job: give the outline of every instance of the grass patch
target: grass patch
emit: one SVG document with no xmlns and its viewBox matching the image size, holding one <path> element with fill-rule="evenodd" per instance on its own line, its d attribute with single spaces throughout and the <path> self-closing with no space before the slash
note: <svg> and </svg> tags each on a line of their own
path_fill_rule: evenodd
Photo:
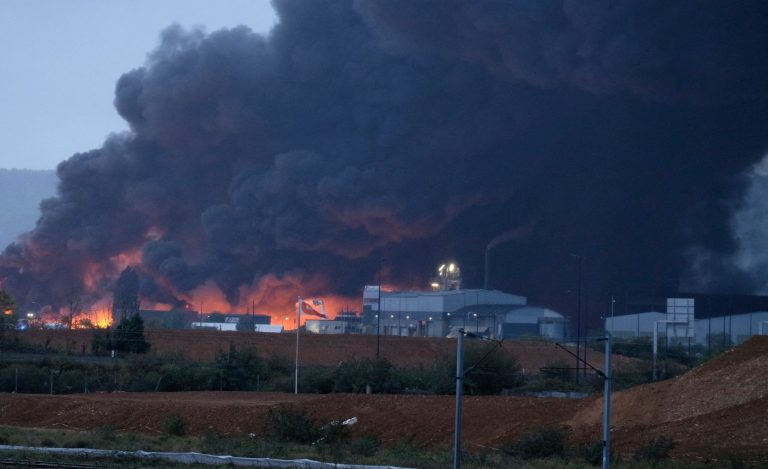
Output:
<svg viewBox="0 0 768 469">
<path fill-rule="evenodd" d="M 264 457 L 280 459 L 313 459 L 328 462 L 334 459 L 341 463 L 367 465 L 385 465 L 426 469 L 442 469 L 452 466 L 453 452 L 451 447 L 425 449 L 407 441 L 386 445 L 373 435 L 344 435 L 331 453 L 329 447 L 319 450 L 317 445 L 276 440 L 272 438 L 259 438 L 247 434 L 224 436 L 212 431 L 203 436 L 148 435 L 124 432 L 108 427 L 85 431 L 34 429 L 0 427 L 0 438 L 5 438 L 9 444 L 23 446 L 40 446 L 41 441 L 52 447 L 82 447 L 132 451 L 144 450 L 149 451 L 198 452 L 210 454 L 226 454 L 245 457 Z M 565 448 L 560 455 L 525 459 L 496 450 L 488 449 L 465 451 L 462 460 L 462 469 L 506 468 L 545 469 L 590 469 L 596 466 L 586 460 L 586 453 L 596 454 L 596 444 L 589 452 L 582 447 Z M 656 461 L 645 459 L 635 460 L 631 456 L 613 463 L 613 469 L 708 469 L 756 467 L 741 462 L 734 457 L 732 461 L 720 461 L 708 463 L 675 461 L 660 457 L 666 444 L 656 441 L 645 450 L 657 456 Z M 31 462 L 40 460 L 97 464 L 101 467 L 156 468 L 201 468 L 210 466 L 174 464 L 160 461 L 113 459 L 100 460 L 54 457 L 16 452 L 12 453 L 3 452 L 0 456 L 17 459 L 29 457 Z M 538 450 L 549 447 L 550 431 L 537 429 L 533 438 L 522 438 L 518 441 L 532 441 Z"/>
</svg>

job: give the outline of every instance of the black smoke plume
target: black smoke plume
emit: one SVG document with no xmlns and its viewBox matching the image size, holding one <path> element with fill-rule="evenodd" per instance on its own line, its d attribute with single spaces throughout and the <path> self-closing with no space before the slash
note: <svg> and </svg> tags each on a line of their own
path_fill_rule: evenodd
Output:
<svg viewBox="0 0 768 469">
<path fill-rule="evenodd" d="M 490 287 L 530 296 L 530 301 L 567 311 L 575 308 L 576 254 L 584 259 L 586 296 L 592 308 L 608 305 L 609 296 L 676 286 L 754 292 L 757 270 L 726 269 L 700 259 L 729 258 L 740 248 L 731 226 L 747 184 L 746 174 L 768 148 L 768 4 L 761 2 L 578 1 L 422 0 L 317 1 L 281 0 L 274 2 L 280 21 L 266 37 L 244 27 L 207 33 L 170 26 L 145 65 L 121 76 L 116 87 L 115 106 L 132 130 L 108 138 L 102 148 L 73 156 L 59 166 L 59 195 L 44 202 L 38 227 L 7 248 L 0 261 L 7 285 L 23 301 L 59 303 L 73 287 L 97 295 L 110 290 L 123 268 L 131 264 L 139 275 L 141 300 L 179 306 L 189 302 L 197 288 L 221 289 L 230 305 L 290 306 L 296 295 L 334 294 L 358 299 L 363 284 L 375 281 L 381 258 L 387 258 L 384 282 L 409 287 L 425 285 L 433 269 L 447 257 L 459 261 L 467 286 L 482 286 L 485 246 L 509 232 L 522 233 L 491 246 Z M 714 279 L 701 271 L 707 264 L 719 274 Z"/>
</svg>

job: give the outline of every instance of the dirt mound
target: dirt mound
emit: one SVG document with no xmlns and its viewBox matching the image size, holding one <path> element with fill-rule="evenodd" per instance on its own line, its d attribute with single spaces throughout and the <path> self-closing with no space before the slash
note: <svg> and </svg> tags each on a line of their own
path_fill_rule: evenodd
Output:
<svg viewBox="0 0 768 469">
<path fill-rule="evenodd" d="M 766 456 L 765 444 L 768 440 L 768 391 L 764 388 L 768 378 L 768 337 L 754 337 L 746 343 L 697 367 L 676 379 L 640 386 L 614 394 L 612 402 L 612 427 L 617 448 L 629 451 L 656 436 L 665 436 L 673 439 L 678 445 L 675 453 L 680 456 L 703 455 L 722 457 L 730 453 Z M 602 398 L 593 398 L 584 402 L 581 409 L 567 422 L 583 440 L 595 439 L 599 433 L 603 409 Z"/>
<path fill-rule="evenodd" d="M 123 393 L 53 396 L 0 394 L 0 424 L 14 426 L 76 429 L 81 430 L 110 426 L 116 430 L 156 434 L 164 433 L 166 420 L 175 414 L 183 419 L 190 435 L 203 435 L 211 431 L 224 435 L 250 433 L 265 435 L 265 414 L 270 409 L 285 405 L 305 410 L 320 423 L 357 416 L 358 422 L 352 429 L 354 434 L 376 434 L 387 446 L 404 440 L 426 447 L 450 446 L 453 436 L 454 396 L 358 395 L 341 394 L 327 395 L 296 395 L 275 393 L 197 392 L 193 393 Z M 463 439 L 466 448 L 494 447 L 513 439 L 532 426 L 559 423 L 571 416 L 574 410 L 573 402 L 562 399 L 541 399 L 493 396 L 489 397 L 467 397 L 464 402 L 463 423 Z"/>
<path fill-rule="evenodd" d="M 630 425 L 654 425 L 663 422 L 686 419 L 757 400 L 768 395 L 765 384 L 768 380 L 768 337 L 754 337 L 744 344 L 700 365 L 682 376 L 666 381 L 636 387 L 626 391 L 615 393 L 613 400 L 613 413 L 615 421 Z M 602 402 L 596 402 L 575 415 L 573 423 L 575 426 L 593 423 L 600 420 L 602 413 Z"/>
</svg>

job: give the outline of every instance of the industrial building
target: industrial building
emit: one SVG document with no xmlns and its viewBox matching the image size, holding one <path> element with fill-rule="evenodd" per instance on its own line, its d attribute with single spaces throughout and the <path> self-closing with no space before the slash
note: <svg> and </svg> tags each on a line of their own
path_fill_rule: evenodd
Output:
<svg viewBox="0 0 768 469">
<path fill-rule="evenodd" d="M 561 340 L 569 335 L 568 320 L 555 311 L 528 305 L 526 297 L 492 290 L 462 288 L 459 268 L 454 264 L 440 265 L 436 279 L 431 282 L 432 291 L 386 291 L 377 286 L 365 286 L 363 293 L 363 325 L 367 333 L 378 333 L 385 335 L 439 337 L 454 336 L 459 329 L 495 338 L 512 338 L 532 336 Z"/>
<path fill-rule="evenodd" d="M 627 309 L 635 312 L 605 318 L 605 329 L 618 338 L 652 337 L 655 331 L 665 343 L 689 343 L 710 347 L 714 344 L 730 346 L 739 344 L 753 336 L 768 334 L 768 297 L 720 295 L 701 295 L 695 294 L 684 297 L 655 299 L 630 302 Z M 686 308 L 685 317 L 681 308 Z M 644 306 L 648 311 L 641 311 Z"/>
<path fill-rule="evenodd" d="M 333 319 L 307 319 L 304 325 L 307 332 L 319 334 L 362 334 L 363 331 L 361 318 L 354 312 L 348 311 L 343 311 Z"/>
<path fill-rule="evenodd" d="M 252 325 L 254 331 L 261 332 L 282 332 L 282 326 L 270 326 L 271 322 L 271 317 L 267 315 L 259 315 L 243 313 L 244 314 L 234 314 L 224 315 L 220 313 L 214 313 L 205 317 L 203 321 L 191 322 L 191 328 L 204 328 L 215 329 L 221 331 L 231 331 L 244 330 L 240 322 L 244 317 L 247 321 L 241 321 L 247 331 Z"/>
</svg>

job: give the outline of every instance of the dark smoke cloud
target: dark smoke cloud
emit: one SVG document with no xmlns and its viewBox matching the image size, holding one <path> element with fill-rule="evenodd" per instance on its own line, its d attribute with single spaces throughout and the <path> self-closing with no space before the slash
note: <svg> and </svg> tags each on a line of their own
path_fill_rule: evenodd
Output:
<svg viewBox="0 0 768 469">
<path fill-rule="evenodd" d="M 361 0 L 354 5 L 378 36 L 382 47 L 390 53 L 418 58 L 423 61 L 436 57 L 480 63 L 493 73 L 549 89 L 564 85 L 597 93 L 631 92 L 653 100 L 691 100 L 697 102 L 741 101 L 766 98 L 761 76 L 768 72 L 768 66 L 757 51 L 768 42 L 765 7 L 758 1 L 726 3 L 713 0 L 693 3 L 661 1 L 594 1 L 572 0 L 532 2 L 453 0 L 442 2 L 414 2 L 406 0 Z"/>
<path fill-rule="evenodd" d="M 484 248 L 493 240 L 491 285 L 566 311 L 574 304 L 575 266 L 571 252 L 583 256 L 591 306 L 607 304 L 609 295 L 678 284 L 715 289 L 718 284 L 705 280 L 702 258 L 728 258 L 738 250 L 730 217 L 746 185 L 742 174 L 762 157 L 768 145 L 768 91 L 763 50 L 768 43 L 768 6 L 761 2 L 620 2 L 394 1 L 275 1 L 280 22 L 266 38 L 243 27 L 209 33 L 170 27 L 144 66 L 124 74 L 117 83 L 115 105 L 132 130 L 109 138 L 102 148 L 74 156 L 59 166 L 59 195 L 45 202 L 38 227 L 4 252 L 1 262 L 8 286 L 25 301 L 61 303 L 66 291 L 78 287 L 94 295 L 110 289 L 126 263 L 137 269 L 142 299 L 181 306 L 195 288 L 215 284 L 233 304 L 247 302 L 250 294 L 273 306 L 285 295 L 334 293 L 358 298 L 362 285 L 375 280 L 380 258 L 387 258 L 385 281 L 405 286 L 425 285 L 432 269 L 448 257 L 459 261 L 469 286 L 481 286 Z M 733 270 L 719 283 L 735 290 L 755 289 L 748 277 Z"/>
</svg>

